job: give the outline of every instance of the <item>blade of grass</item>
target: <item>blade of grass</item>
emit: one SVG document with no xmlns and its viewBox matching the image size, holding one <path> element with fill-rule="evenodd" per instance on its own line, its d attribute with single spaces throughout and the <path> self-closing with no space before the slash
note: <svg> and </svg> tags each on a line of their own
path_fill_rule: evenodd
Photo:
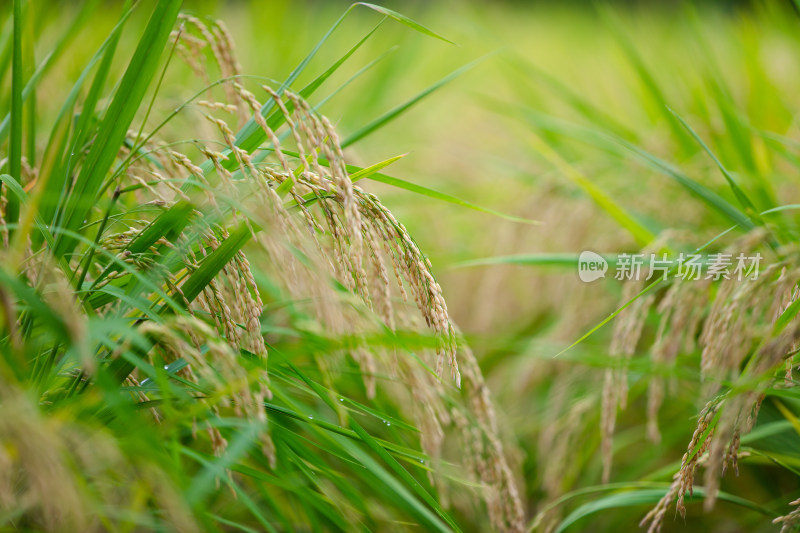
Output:
<svg viewBox="0 0 800 533">
<path fill-rule="evenodd" d="M 13 14 L 7 18 L 0 33 L 0 79 L 4 79 L 7 71 L 12 60 L 13 36 Z"/>
<path fill-rule="evenodd" d="M 589 118 L 592 122 L 603 125 L 622 137 L 628 139 L 635 140 L 639 137 L 635 132 L 620 123 L 616 118 L 592 104 L 584 95 L 574 90 L 567 84 L 527 61 L 515 53 L 509 53 L 505 56 L 510 64 L 510 73 L 518 77 L 522 83 L 526 83 L 531 86 L 532 82 L 541 83 L 547 86 L 550 93 L 566 102 L 583 116 Z M 528 95 L 520 93 L 521 98 Z M 521 86 L 521 90 L 530 90 Z"/>
<path fill-rule="evenodd" d="M 499 217 L 508 220 L 520 223 L 539 225 L 539 221 L 518 217 L 490 209 L 456 197 L 448 194 L 444 193 L 419 185 L 400 179 L 392 177 L 379 173 L 372 173 L 367 179 L 389 185 L 431 198 Z"/>
<path fill-rule="evenodd" d="M 575 124 L 546 115 L 527 108 L 494 102 L 498 106 L 514 117 L 519 117 L 518 113 L 522 112 L 526 121 L 535 127 L 570 137 L 617 155 L 632 154 L 640 162 L 675 181 L 694 196 L 741 228 L 748 231 L 754 227 L 752 221 L 742 212 L 719 195 L 693 179 L 667 162 L 631 143 L 608 132 Z"/>
<path fill-rule="evenodd" d="M 384 493 L 383 497 L 395 502 L 398 506 L 402 506 L 408 513 L 419 518 L 427 524 L 428 530 L 449 531 L 446 524 L 442 521 L 408 491 L 404 484 L 398 481 L 367 453 L 353 442 L 334 435 L 318 433 L 325 441 L 325 451 L 333 454 L 332 448 L 341 450 L 341 459 L 359 466 L 358 472 L 362 471 L 368 475 L 358 474 L 371 486 L 376 490 Z M 277 389 L 274 396 L 292 407 L 292 411 L 297 418 L 311 425 L 315 428 L 321 424 L 326 424 L 317 417 L 307 417 L 297 412 L 297 408 L 286 394 Z M 332 408 L 330 397 L 323 389 L 316 393 L 322 400 Z M 349 429 L 357 440 L 364 440 L 355 430 Z M 294 369 L 293 373 L 303 379 L 305 374 Z M 292 438 L 303 438 L 299 434 L 291 433 Z M 338 428 L 340 432 L 344 428 Z"/>
<path fill-rule="evenodd" d="M 353 4 L 339 17 L 312 49 L 291 73 L 276 91 L 278 95 L 282 95 L 300 75 L 305 70 L 312 59 L 334 32 L 342 23 L 357 4 Z M 237 133 L 235 139 L 236 146 L 252 154 L 267 139 L 267 135 L 256 122 L 254 118 L 250 118 Z M 303 89 L 305 99 L 309 98 L 322 84 L 331 75 L 363 44 L 372 33 L 371 31 L 342 58 Z M 276 130 L 286 119 L 280 111 L 275 109 L 276 105 L 273 99 L 269 99 L 263 105 L 260 111 L 261 115 L 265 117 L 270 128 Z M 200 166 L 207 178 L 214 173 L 213 163 L 206 161 Z M 233 157 L 221 163 L 229 170 L 233 169 L 236 163 Z M 187 184 L 181 189 L 185 191 L 191 186 Z M 229 149 L 222 153 L 229 154 Z"/>
<path fill-rule="evenodd" d="M 667 108 L 686 129 L 694 139 L 712 159 L 723 175 L 737 200 L 756 226 L 765 224 L 760 218 L 753 203 L 751 201 L 738 185 L 731 174 L 723 164 L 691 126 L 680 116 L 674 110 Z"/>
<path fill-rule="evenodd" d="M 699 12 L 694 5 L 686 4 L 685 8 L 686 18 L 692 27 L 692 35 L 700 50 L 708 71 L 706 76 L 708 85 L 712 93 L 712 100 L 720 111 L 725 127 L 725 134 L 732 142 L 733 153 L 737 156 L 748 171 L 754 175 L 758 172 L 752 137 L 748 123 L 736 112 L 735 102 L 721 69 L 714 50 L 706 38 L 706 27 Z"/>
<path fill-rule="evenodd" d="M 581 506 L 568 515 L 558 526 L 554 532 L 561 533 L 580 520 L 588 516 L 608 509 L 657 503 L 670 488 L 666 486 L 660 489 L 640 489 L 623 492 L 602 497 Z M 749 500 L 720 491 L 718 498 L 725 501 L 769 517 L 776 516 L 773 512 Z M 695 487 L 693 491 L 694 495 L 701 499 L 705 498 L 705 490 L 701 487 Z"/>
<path fill-rule="evenodd" d="M 178 202 L 157 217 L 135 237 L 125 249 L 133 254 L 139 254 L 148 250 L 160 239 L 165 238 L 171 242 L 177 237 L 192 220 L 193 206 L 187 202 Z M 122 269 L 122 264 L 114 262 L 108 265 L 101 274 L 96 277 L 91 286 L 84 296 L 84 299 L 89 298 L 95 287 L 106 279 L 111 272 L 116 272 Z M 93 303 L 93 309 L 99 306 Z"/>
<path fill-rule="evenodd" d="M 11 107 L 11 131 L 9 143 L 9 159 L 8 166 L 10 175 L 21 183 L 23 131 L 22 126 L 23 101 L 22 96 L 23 85 L 22 42 L 23 25 L 21 0 L 13 0 L 13 25 Z M 19 215 L 19 203 L 14 195 L 9 195 L 5 217 L 7 223 L 12 224 L 17 222 Z"/>
<path fill-rule="evenodd" d="M 204 258 L 199 267 L 184 282 L 181 287 L 183 296 L 180 300 L 186 302 L 192 302 L 221 270 L 232 260 L 234 256 L 251 237 L 253 231 L 258 231 L 254 226 L 251 231 L 251 226 L 243 222 L 210 254 Z"/>
<path fill-rule="evenodd" d="M 666 111 L 667 100 L 635 43 L 629 37 L 630 32 L 626 31 L 612 7 L 608 5 L 596 3 L 595 6 L 602 20 L 620 45 L 639 78 L 650 98 L 655 104 L 658 112 L 666 121 L 674 137 L 678 142 L 682 153 L 687 155 L 692 153 L 693 145 L 683 129 L 672 114 Z"/>
<path fill-rule="evenodd" d="M 331 433 L 349 438 L 355 440 L 359 440 L 359 436 L 354 430 L 329 423 L 325 421 L 317 419 L 309 420 L 308 417 L 293 410 L 271 403 L 265 403 L 265 408 L 272 413 L 283 415 L 305 424 L 309 424 Z M 420 462 L 425 460 L 428 457 L 417 451 L 392 442 L 381 439 L 375 439 L 383 448 L 401 458 L 404 458 L 412 464 L 420 465 L 421 468 Z"/>
<path fill-rule="evenodd" d="M 797 416 L 793 413 L 781 402 L 776 399 L 773 399 L 773 402 L 780 412 L 786 419 L 789 423 L 790 421 L 792 427 L 799 436 L 800 434 L 800 421 Z"/>
<path fill-rule="evenodd" d="M 339 17 L 323 36 L 311 51 L 290 74 L 277 90 L 277 94 L 281 95 L 297 78 L 304 71 L 311 60 L 354 8 L 357 4 L 353 4 Z M 252 117 L 240 130 L 237 134 L 235 140 L 236 146 L 250 153 L 251 153 L 267 139 L 266 134 L 257 124 Z M 275 102 L 271 98 L 262 106 L 261 113 L 265 118 L 271 114 L 275 106 Z M 204 172 L 212 167 L 209 165 L 208 169 L 203 167 Z M 314 92 L 314 89 L 309 89 L 309 94 Z M 269 125 L 274 129 L 274 124 Z"/>
<path fill-rule="evenodd" d="M 393 457 L 359 424 L 351 417 L 349 423 L 350 427 L 369 448 L 375 453 L 408 485 L 412 488 L 417 495 L 426 503 L 455 531 L 461 531 L 453 519 L 442 508 L 437 500 L 431 496 L 413 476 Z M 309 379 L 287 360 L 287 363 L 304 382 L 314 390 L 318 397 L 326 403 L 335 411 L 336 407 L 332 402 L 328 393 L 320 386 Z M 418 509 L 419 514 L 425 515 Z"/>
<path fill-rule="evenodd" d="M 26 85 L 22 92 L 24 132 L 25 136 L 25 146 L 23 151 L 30 167 L 36 167 L 36 98 L 35 89 L 31 84 L 35 61 L 34 46 L 34 19 L 37 14 L 35 10 L 29 8 L 27 15 L 23 17 L 25 28 L 22 40 L 22 53 L 23 77 Z"/>
<path fill-rule="evenodd" d="M 446 513 L 435 499 L 389 454 L 356 422 L 352 418 L 349 425 L 359 436 L 364 443 L 395 471 L 398 476 L 408 485 L 445 521 L 447 525 L 429 511 L 387 472 L 366 454 L 362 452 L 355 454 L 360 462 L 394 491 L 399 496 L 411 505 L 416 514 L 424 519 L 427 523 L 438 531 L 462 531 L 453 519 Z M 358 448 L 352 447 L 354 451 Z"/>
<path fill-rule="evenodd" d="M 397 161 L 408 155 L 407 153 L 396 156 L 362 169 L 356 171 L 350 174 L 350 180 L 354 183 L 362 179 L 368 178 L 379 172 L 379 171 Z M 347 168 L 348 172 L 350 172 L 350 168 Z"/>
<path fill-rule="evenodd" d="M 4 185 L 8 188 L 11 194 L 8 195 L 9 201 L 12 196 L 16 199 L 18 205 L 27 205 L 26 217 L 18 227 L 23 228 L 22 235 L 27 235 L 29 226 L 35 222 L 40 235 L 51 247 L 54 243 L 54 238 L 51 232 L 38 215 L 35 209 L 28 205 L 28 196 L 21 185 L 10 175 L 0 175 L 0 188 Z M 21 258 L 21 251 L 20 246 L 24 246 L 24 241 L 17 239 L 16 256 Z M 64 271 L 69 273 L 69 268 Z"/>
<path fill-rule="evenodd" d="M 360 5 L 373 9 L 377 7 L 370 4 L 361 4 L 357 3 L 351 5 L 328 30 L 309 53 L 292 72 L 276 91 L 278 95 L 282 95 L 307 67 L 311 60 L 336 29 L 340 26 L 354 8 Z M 235 139 L 236 146 L 250 153 L 254 151 L 267 139 L 266 134 L 257 124 L 252 117 L 237 133 Z M 275 131 L 285 120 L 281 112 L 275 109 L 275 103 L 271 98 L 262 106 L 261 113 L 267 120 L 268 125 Z M 355 50 L 352 50 L 342 58 L 309 85 L 304 88 L 306 94 L 302 95 L 307 99 L 334 71 L 338 69 Z M 418 31 L 428 34 L 429 30 L 405 17 L 390 10 L 383 13 L 384 7 L 376 10 Z M 213 171 L 213 165 L 207 161 L 201 167 L 206 175 Z M 230 170 L 236 165 L 233 157 L 223 162 L 223 166 Z M 372 32 L 370 32 L 367 36 L 356 44 L 354 48 L 358 49 Z"/>
<path fill-rule="evenodd" d="M 384 126 L 415 105 L 415 104 L 448 83 L 474 67 L 489 57 L 488 55 L 462 66 L 443 78 L 422 91 L 412 98 L 404 103 L 392 109 L 384 114 L 356 131 L 346 138 L 341 144 L 342 148 L 351 145 Z"/>
<path fill-rule="evenodd" d="M 313 107 L 315 111 L 319 112 L 322 107 L 329 101 L 362 75 L 377 65 L 383 60 L 397 51 L 400 48 L 396 45 L 390 48 L 361 68 L 344 82 L 319 101 L 320 102 Z"/>
<path fill-rule="evenodd" d="M 106 175 L 118 153 L 120 147 L 149 85 L 156 73 L 160 58 L 177 17 L 181 2 L 177 0 L 166 0 L 156 4 L 150 20 L 99 128 L 96 142 L 92 146 L 65 207 L 64 228 L 77 230 L 94 204 L 95 196 L 100 188 Z M 60 236 L 56 244 L 55 254 L 60 257 L 71 251 L 76 244 L 74 239 Z"/>
<path fill-rule="evenodd" d="M 526 266 L 551 266 L 575 268 L 579 265 L 579 254 L 542 253 L 540 254 L 524 254 L 483 258 L 460 262 L 453 265 L 454 268 L 459 268 L 507 264 Z M 617 255 L 606 255 L 602 256 L 611 268 L 617 264 Z"/>
<path fill-rule="evenodd" d="M 359 2 L 358 4 L 367 7 L 415 30 L 419 32 L 451 44 L 456 44 L 451 41 L 434 32 L 428 28 L 418 23 L 404 15 L 390 9 L 370 3 Z"/>
<path fill-rule="evenodd" d="M 307 99 L 332 75 L 373 35 L 384 22 L 385 19 L 382 20 L 358 42 L 352 47 L 338 60 L 325 71 L 301 90 L 299 94 L 303 99 Z"/>
<path fill-rule="evenodd" d="M 86 23 L 90 15 L 96 8 L 100 0 L 92 0 L 84 3 L 79 13 L 67 28 L 65 32 L 53 48 L 35 70 L 28 78 L 22 91 L 22 96 L 23 102 L 28 101 L 42 77 L 57 59 L 61 55 L 65 52 L 69 44 L 80 31 L 81 27 Z M 9 132 L 9 126 L 10 116 L 6 115 L 0 125 L 0 144 L 4 141 Z M 30 67 L 32 67 L 32 52 L 28 52 L 26 56 L 31 58 L 31 63 Z M 32 29 L 27 32 L 32 34 Z M 33 46 L 32 39 L 30 46 Z"/>
<path fill-rule="evenodd" d="M 205 467 L 195 476 L 186 495 L 188 502 L 192 505 L 199 503 L 213 487 L 216 481 L 227 477 L 226 470 L 240 459 L 249 449 L 257 444 L 258 435 L 261 429 L 262 422 L 251 422 L 243 427 L 230 441 L 223 455 L 215 461 L 206 463 Z"/>
<path fill-rule="evenodd" d="M 378 172 L 378 171 L 408 154 L 403 154 L 378 163 L 369 167 L 363 168 L 353 165 L 345 165 L 353 183 L 365 179 L 382 183 L 431 198 L 499 217 L 514 222 L 537 225 L 539 221 L 518 217 L 484 207 L 451 195 L 444 193 Z M 329 166 L 328 160 L 320 157 L 317 161 L 323 166 Z M 283 149 L 284 153 L 293 157 L 299 157 L 298 153 Z M 311 200 L 313 195 L 309 195 L 307 199 Z"/>
<path fill-rule="evenodd" d="M 600 208 L 611 216 L 618 224 L 629 232 L 640 246 L 644 247 L 655 239 L 655 235 L 640 223 L 612 198 L 558 154 L 553 148 L 538 136 L 532 134 L 531 141 L 537 152 L 543 156 L 566 177 L 585 192 Z"/>
<path fill-rule="evenodd" d="M 121 17 L 106 39 L 84 68 L 71 90 L 60 110 L 48 141 L 44 157 L 44 162 L 38 185 L 41 190 L 42 200 L 40 204 L 41 217 L 52 225 L 59 225 L 58 211 L 66 197 L 66 186 L 72 171 L 72 154 L 84 144 L 88 136 L 88 126 L 90 118 L 94 116 L 96 106 L 108 75 L 116 48 L 123 28 L 133 10 L 128 0 L 124 3 Z M 91 70 L 98 61 L 101 61 L 87 96 L 83 103 L 73 135 L 72 149 L 65 153 L 69 137 L 68 133 L 74 107 L 84 83 Z"/>
</svg>

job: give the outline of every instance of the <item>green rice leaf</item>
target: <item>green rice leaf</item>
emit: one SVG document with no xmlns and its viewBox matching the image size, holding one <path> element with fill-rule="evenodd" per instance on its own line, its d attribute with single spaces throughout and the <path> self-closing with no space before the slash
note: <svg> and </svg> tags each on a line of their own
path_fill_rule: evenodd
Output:
<svg viewBox="0 0 800 533">
<path fill-rule="evenodd" d="M 485 56 L 474 61 L 459 68 L 419 93 L 408 101 L 392 109 L 366 125 L 354 132 L 341 143 L 342 148 L 349 146 L 369 135 L 387 124 L 412 107 L 420 101 L 429 95 L 474 67 L 489 56 Z"/>
<path fill-rule="evenodd" d="M 22 0 L 13 0 L 13 34 L 12 57 L 11 102 L 11 130 L 9 144 L 8 166 L 9 174 L 15 179 L 21 182 L 22 163 L 23 127 L 23 99 L 22 94 L 24 82 L 24 75 L 22 57 L 22 35 L 23 31 Z M 16 223 L 19 216 L 19 202 L 14 196 L 8 198 L 5 217 L 8 223 Z"/>
<path fill-rule="evenodd" d="M 745 230 L 751 230 L 754 226 L 750 218 L 719 195 L 690 177 L 672 165 L 641 148 L 627 141 L 612 134 L 597 129 L 570 123 L 566 121 L 554 118 L 527 108 L 515 107 L 513 116 L 517 116 L 521 112 L 523 118 L 535 127 L 574 138 L 615 154 L 622 155 L 633 155 L 637 160 L 656 171 L 669 177 L 714 210 Z"/>
<path fill-rule="evenodd" d="M 526 224 L 540 224 L 540 222 L 507 214 L 484 207 L 478 205 L 445 193 L 441 192 L 397 178 L 390 177 L 380 173 L 373 173 L 366 177 L 371 180 L 389 185 L 431 198 L 499 217 L 504 219 Z"/>
<path fill-rule="evenodd" d="M 428 28 L 397 12 L 384 7 L 369 3 L 360 2 L 357 4 L 367 7 L 415 30 L 419 32 L 451 44 L 456 44 L 451 41 L 434 32 Z"/>
<path fill-rule="evenodd" d="M 728 170 L 689 124 L 681 117 L 671 109 L 668 108 L 682 125 L 688 130 L 691 135 L 711 158 L 715 163 L 723 175 L 737 200 L 751 219 L 755 225 L 763 225 L 763 221 L 758 216 L 755 206 L 738 185 Z"/>
<path fill-rule="evenodd" d="M 525 266 L 551 266 L 567 268 L 577 268 L 579 264 L 579 254 L 553 253 L 540 253 L 538 254 L 523 254 L 482 258 L 460 262 L 453 265 L 456 268 L 461 268 L 481 266 L 502 265 L 507 264 Z M 606 255 L 602 258 L 612 267 L 616 265 L 618 257 L 615 255 Z"/>
<path fill-rule="evenodd" d="M 212 252 L 202 261 L 198 269 L 193 272 L 181 286 L 183 297 L 178 300 L 192 302 L 221 270 L 229 263 L 242 247 L 252 236 L 251 228 L 247 223 L 243 223 L 235 230 Z"/>
<path fill-rule="evenodd" d="M 66 199 L 68 177 L 71 173 L 74 165 L 73 154 L 76 148 L 84 145 L 89 135 L 89 123 L 95 116 L 95 109 L 110 70 L 115 50 L 125 24 L 133 10 L 126 1 L 122 15 L 108 37 L 87 64 L 64 102 L 54 125 L 46 148 L 40 181 L 37 185 L 41 199 L 38 207 L 42 220 L 49 221 L 52 226 L 60 225 L 60 218 L 57 213 Z M 72 142 L 72 150 L 67 151 L 66 147 L 69 137 L 70 118 L 83 85 L 91 70 L 98 61 L 101 61 L 87 96 L 83 103 L 80 115 L 74 127 L 74 138 Z"/>
<path fill-rule="evenodd" d="M 602 497 L 581 506 L 568 515 L 556 528 L 556 533 L 561 533 L 580 520 L 593 514 L 614 508 L 638 506 L 657 503 L 670 488 L 666 486 L 662 489 L 640 489 L 621 492 Z M 717 497 L 722 500 L 769 517 L 776 516 L 773 512 L 751 501 L 721 491 Z M 694 487 L 693 495 L 699 499 L 705 498 L 705 490 L 701 487 Z"/>
<path fill-rule="evenodd" d="M 378 171 L 407 155 L 403 154 L 375 164 L 369 167 L 363 168 L 353 165 L 345 165 L 352 181 L 356 182 L 363 179 L 367 179 L 385 184 L 434 199 L 474 210 L 480 212 L 493 215 L 511 221 L 526 224 L 539 225 L 539 221 L 518 217 L 487 208 L 448 194 L 381 173 Z M 328 161 L 323 158 L 318 158 L 318 162 L 323 166 L 329 166 Z M 283 150 L 286 154 L 295 157 L 300 157 L 297 152 Z M 312 194 L 304 197 L 310 201 L 314 198 Z M 289 205 L 295 205 L 292 200 Z"/>
<path fill-rule="evenodd" d="M 302 98 L 307 99 L 332 75 L 376 32 L 383 22 L 382 20 L 358 42 L 352 47 L 338 60 L 329 68 L 301 90 L 299 94 Z"/>
<path fill-rule="evenodd" d="M 108 171 L 114 161 L 148 87 L 156 73 L 161 55 L 178 14 L 181 2 L 177 0 L 167 0 L 158 3 L 108 109 L 100 125 L 96 142 L 92 146 L 65 207 L 64 228 L 77 230 L 93 206 Z M 55 254 L 61 257 L 72 250 L 76 244 L 74 239 L 60 236 L 56 244 Z"/>
</svg>

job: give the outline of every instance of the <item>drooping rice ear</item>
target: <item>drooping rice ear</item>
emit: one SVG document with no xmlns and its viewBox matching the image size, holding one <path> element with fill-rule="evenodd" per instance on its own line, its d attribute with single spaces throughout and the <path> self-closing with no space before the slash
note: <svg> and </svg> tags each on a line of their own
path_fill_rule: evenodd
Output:
<svg viewBox="0 0 800 533">
<path fill-rule="evenodd" d="M 705 465 L 704 480 L 706 493 L 704 504 L 706 510 L 713 508 L 718 495 L 721 476 L 730 468 L 737 472 L 741 437 L 751 431 L 756 421 L 765 390 L 778 379 L 779 372 L 792 357 L 798 342 L 800 328 L 793 325 L 782 330 L 776 326 L 778 318 L 798 296 L 797 286 L 800 274 L 791 264 L 791 260 L 784 258 L 762 270 L 757 278 L 748 280 L 726 279 L 721 282 L 717 291 L 707 291 L 708 283 L 687 290 L 673 287 L 659 306 L 660 312 L 669 313 L 662 318 L 653 354 L 660 359 L 672 356 L 685 333 L 685 323 L 696 324 L 698 319 L 691 314 L 695 309 L 709 307 L 708 314 L 704 317 L 699 342 L 702 349 L 701 374 L 706 381 L 705 394 L 718 394 L 724 379 L 759 384 L 754 388 L 750 385 L 739 391 L 728 390 L 718 395 L 705 406 L 671 489 L 642 522 L 652 532 L 659 531 L 667 508 L 675 501 L 678 511 L 685 514 L 684 495 L 692 490 L 696 468 Z M 741 242 L 751 242 L 762 237 L 759 231 L 757 236 L 748 236 Z M 688 330 L 693 333 L 698 330 L 692 325 Z M 748 356 L 748 365 L 741 365 Z"/>
<path fill-rule="evenodd" d="M 604 483 L 609 482 L 613 457 L 613 437 L 618 409 L 623 409 L 627 406 L 628 384 L 628 377 L 625 364 L 633 356 L 642 333 L 649 310 L 655 300 L 655 295 L 651 293 L 638 298 L 622 312 L 615 322 L 609 353 L 612 358 L 622 360 L 616 368 L 609 368 L 604 372 L 603 391 L 601 403 L 601 448 L 603 460 L 603 470 L 602 479 Z M 641 284 L 637 281 L 632 281 L 625 284 L 621 300 L 623 304 L 632 300 L 641 289 Z"/>
<path fill-rule="evenodd" d="M 785 515 L 780 516 L 774 519 L 773 523 L 781 525 L 780 533 L 788 533 L 792 531 L 795 531 L 800 523 L 800 499 L 792 501 L 788 504 L 795 507 L 795 508 Z"/>
</svg>

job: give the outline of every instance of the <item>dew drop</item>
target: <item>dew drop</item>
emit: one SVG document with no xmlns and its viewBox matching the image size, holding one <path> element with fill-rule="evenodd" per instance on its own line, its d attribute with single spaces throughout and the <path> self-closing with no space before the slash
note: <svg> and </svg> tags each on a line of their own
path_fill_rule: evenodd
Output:
<svg viewBox="0 0 800 533">
<path fill-rule="evenodd" d="M 313 416 L 308 416 L 309 419 L 313 419 Z"/>
</svg>

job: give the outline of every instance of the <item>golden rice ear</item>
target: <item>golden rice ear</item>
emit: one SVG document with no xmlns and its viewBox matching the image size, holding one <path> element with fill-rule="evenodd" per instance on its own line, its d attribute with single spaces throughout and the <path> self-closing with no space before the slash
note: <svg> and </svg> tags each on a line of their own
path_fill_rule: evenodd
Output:
<svg viewBox="0 0 800 533">
<path fill-rule="evenodd" d="M 82 423 L 76 413 L 71 417 L 46 416 L 25 392 L 3 383 L 0 387 L 0 466 L 0 505 L 5 509 L 24 509 L 26 526 L 43 531 L 103 531 L 117 523 L 115 519 L 101 523 L 97 513 L 122 508 L 141 493 L 152 494 L 160 511 L 171 525 L 181 531 L 194 532 L 200 529 L 171 480 L 151 464 L 126 455 L 116 440 L 99 429 Z M 91 484 L 104 489 L 92 490 Z"/>
<path fill-rule="evenodd" d="M 24 394 L 4 386 L 0 408 L 0 437 L 5 446 L 0 447 L 0 500 L 5 508 L 24 506 L 24 500 L 29 500 L 34 508 L 32 514 L 41 520 L 42 526 L 52 531 L 58 523 L 83 531 L 91 525 L 91 512 L 81 495 L 81 491 L 74 484 L 75 479 L 70 473 L 67 458 L 67 452 L 55 421 L 43 419 L 35 406 L 29 404 Z"/>
<path fill-rule="evenodd" d="M 174 37 L 177 41 L 179 53 L 196 74 L 200 74 L 206 81 L 215 76 L 209 76 L 207 64 L 201 57 L 200 50 L 207 45 L 211 51 L 212 56 L 220 71 L 220 78 L 227 79 L 234 79 L 241 75 L 241 67 L 236 59 L 234 45 L 229 32 L 222 21 L 214 21 L 210 26 L 192 15 L 182 14 L 178 18 L 183 22 L 181 30 L 173 33 Z M 241 126 L 247 118 L 247 108 L 239 98 L 236 91 L 231 83 L 222 83 L 228 105 L 234 105 Z M 198 33 L 199 37 L 193 36 L 193 32 Z"/>
<path fill-rule="evenodd" d="M 611 474 L 613 437 L 618 409 L 623 409 L 627 406 L 628 379 L 625 363 L 621 363 L 618 368 L 610 368 L 605 371 L 601 404 L 601 448 L 603 460 L 603 468 L 602 479 L 604 483 L 608 482 Z M 615 323 L 609 353 L 612 358 L 621 358 L 627 361 L 633 356 L 642 333 L 649 310 L 655 300 L 655 294 L 648 294 L 638 298 L 619 314 Z M 641 283 L 632 281 L 625 284 L 620 305 L 627 303 L 635 297 L 642 287 Z"/>
<path fill-rule="evenodd" d="M 649 532 L 659 532 L 667 509 L 675 502 L 678 512 L 685 514 L 684 497 L 687 492 L 691 494 L 697 467 L 704 466 L 705 510 L 712 509 L 718 495 L 721 477 L 730 468 L 738 473 L 739 448 L 741 437 L 751 431 L 755 424 L 765 390 L 780 377 L 778 372 L 790 362 L 800 339 L 800 328 L 793 325 L 782 330 L 776 327 L 778 318 L 798 296 L 799 269 L 792 266 L 792 251 L 787 250 L 778 256 L 783 258 L 759 272 L 758 278 L 744 281 L 729 278 L 720 282 L 717 291 L 710 291 L 708 282 L 674 282 L 657 308 L 662 315 L 652 353 L 655 362 L 669 361 L 699 331 L 698 345 L 702 349 L 701 375 L 705 381 L 704 394 L 718 395 L 724 380 L 759 382 L 756 388 L 749 387 L 742 392 L 725 391 L 706 404 L 670 490 L 642 521 L 642 525 L 649 525 Z M 663 397 L 662 381 L 653 381 L 648 402 L 649 417 L 652 421 Z M 752 249 L 765 239 L 763 231 L 756 231 L 736 243 L 731 249 Z M 707 316 L 702 317 L 702 326 L 697 310 L 708 308 Z M 752 358 L 746 366 L 742 364 L 746 357 Z"/>
<path fill-rule="evenodd" d="M 675 475 L 670 489 L 654 508 L 640 521 L 640 527 L 644 527 L 649 524 L 648 533 L 658 533 L 661 529 L 666 511 L 677 498 L 676 509 L 685 518 L 685 511 L 684 498 L 687 492 L 691 495 L 693 487 L 695 472 L 700 463 L 706 460 L 704 455 L 710 446 L 714 430 L 705 435 L 720 406 L 719 401 L 713 400 L 706 404 L 700 414 L 697 426 L 681 462 L 681 468 Z"/>
<path fill-rule="evenodd" d="M 777 517 L 772 522 L 776 524 L 781 524 L 781 528 L 780 533 L 788 533 L 792 531 L 795 531 L 800 523 L 800 504 L 800 499 L 792 501 L 788 504 L 795 507 L 792 511 L 785 515 Z"/>
<path fill-rule="evenodd" d="M 657 368 L 672 365 L 680 351 L 691 351 L 695 348 L 697 336 L 704 317 L 704 310 L 710 286 L 709 280 L 683 281 L 676 279 L 671 284 L 658 304 L 657 311 L 660 316 L 659 324 L 651 351 L 651 359 Z M 647 412 L 647 423 L 648 437 L 654 442 L 660 442 L 660 434 L 658 424 L 658 412 L 666 395 L 668 383 L 657 373 L 651 377 L 648 387 Z"/>
</svg>

